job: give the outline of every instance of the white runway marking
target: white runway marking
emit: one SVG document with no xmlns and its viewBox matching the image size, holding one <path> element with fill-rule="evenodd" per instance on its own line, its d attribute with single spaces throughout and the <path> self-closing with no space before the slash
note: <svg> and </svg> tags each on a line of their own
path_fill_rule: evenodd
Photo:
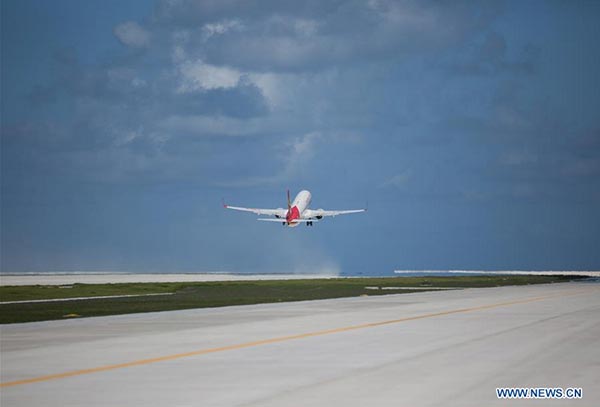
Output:
<svg viewBox="0 0 600 407">
<path fill-rule="evenodd" d="M 41 303 L 46 302 L 53 302 L 74 301 L 83 300 L 100 299 L 123 298 L 134 297 L 157 296 L 166 296 L 175 294 L 173 293 L 151 293 L 149 294 L 142 294 L 120 295 L 103 296 L 83 297 L 64 298 L 52 299 L 26 300 L 14 301 L 10 301 L 0 302 L 0 305 L 11 304 Z"/>
</svg>

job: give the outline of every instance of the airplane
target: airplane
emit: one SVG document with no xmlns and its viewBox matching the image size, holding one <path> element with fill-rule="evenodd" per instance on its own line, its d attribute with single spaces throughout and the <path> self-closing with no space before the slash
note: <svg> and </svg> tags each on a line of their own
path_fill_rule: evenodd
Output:
<svg viewBox="0 0 600 407">
<path fill-rule="evenodd" d="M 254 213 L 258 215 L 263 215 L 274 216 L 274 218 L 258 218 L 259 221 L 281 222 L 283 226 L 294 227 L 298 226 L 300 223 L 304 223 L 308 226 L 313 226 L 313 222 L 317 222 L 324 217 L 341 215 L 354 213 L 365 212 L 367 209 L 343 210 L 330 210 L 318 209 L 316 210 L 308 209 L 312 196 L 308 190 L 304 190 L 300 191 L 292 202 L 290 199 L 290 192 L 288 189 L 287 194 L 287 210 L 283 208 L 271 209 L 266 209 L 239 207 L 227 205 L 223 203 L 224 208 L 229 209 Z"/>
</svg>

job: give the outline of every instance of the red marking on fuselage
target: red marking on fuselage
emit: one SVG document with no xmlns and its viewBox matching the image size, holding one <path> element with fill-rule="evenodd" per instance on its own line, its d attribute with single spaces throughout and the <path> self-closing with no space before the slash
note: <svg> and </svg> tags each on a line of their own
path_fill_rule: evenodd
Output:
<svg viewBox="0 0 600 407">
<path fill-rule="evenodd" d="M 288 211 L 286 215 L 286 221 L 288 224 L 292 223 L 295 219 L 299 219 L 300 218 L 300 214 L 299 210 L 297 206 L 292 206 Z"/>
</svg>

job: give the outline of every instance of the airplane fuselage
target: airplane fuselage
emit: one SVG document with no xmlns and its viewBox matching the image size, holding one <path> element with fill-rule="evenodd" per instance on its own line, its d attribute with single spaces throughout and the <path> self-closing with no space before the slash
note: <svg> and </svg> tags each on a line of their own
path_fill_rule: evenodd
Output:
<svg viewBox="0 0 600 407">
<path fill-rule="evenodd" d="M 304 212 L 308 207 L 311 201 L 312 197 L 311 193 L 306 190 L 301 190 L 296 196 L 291 204 L 286 216 L 286 222 L 288 227 L 294 227 L 300 224 L 294 220 L 301 219 Z"/>
</svg>

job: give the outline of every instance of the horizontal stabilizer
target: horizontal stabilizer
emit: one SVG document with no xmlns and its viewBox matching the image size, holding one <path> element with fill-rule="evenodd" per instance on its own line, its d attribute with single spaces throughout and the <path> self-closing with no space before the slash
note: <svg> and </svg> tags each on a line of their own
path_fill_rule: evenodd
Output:
<svg viewBox="0 0 600 407">
<path fill-rule="evenodd" d="M 268 218 L 259 218 L 256 220 L 263 221 L 284 223 L 288 222 L 284 219 Z M 290 223 L 314 222 L 318 222 L 318 220 L 314 219 L 295 219 Z"/>
</svg>

